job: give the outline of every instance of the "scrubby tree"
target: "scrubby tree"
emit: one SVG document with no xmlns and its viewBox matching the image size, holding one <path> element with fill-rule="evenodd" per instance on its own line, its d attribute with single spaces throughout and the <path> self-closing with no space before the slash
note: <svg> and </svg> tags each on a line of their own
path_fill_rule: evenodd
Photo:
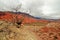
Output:
<svg viewBox="0 0 60 40">
<path fill-rule="evenodd" d="M 14 19 L 13 22 L 19 24 L 17 25 L 21 25 L 24 18 L 25 17 L 23 17 L 18 20 L 18 14 L 17 14 L 12 18 Z M 19 12 L 17 11 L 21 8 L 22 4 L 18 4 L 20 5 L 16 5 L 18 6 L 13 8 L 11 6 L 12 11 L 13 10 L 17 13 Z"/>
<path fill-rule="evenodd" d="M 10 7 L 10 9 L 16 11 L 14 12 L 19 12 L 17 11 L 21 8 L 22 4 L 19 4 L 15 7 Z"/>
<path fill-rule="evenodd" d="M 17 23 L 16 24 L 21 26 L 22 23 L 24 19 L 24 17 L 20 17 L 22 18 L 18 19 L 18 10 L 21 8 L 22 4 L 18 4 L 17 7 L 11 7 L 10 9 L 14 10 L 16 13 L 17 14 L 13 17 L 12 17 L 13 19 L 13 23 Z M 19 29 L 19 26 L 18 27 Z"/>
<path fill-rule="evenodd" d="M 16 23 L 18 26 L 17 25 L 18 29 L 21 25 L 24 19 L 24 16 L 23 16 L 20 18 L 18 18 L 18 14 L 12 17 L 13 19 L 13 23 Z"/>
</svg>

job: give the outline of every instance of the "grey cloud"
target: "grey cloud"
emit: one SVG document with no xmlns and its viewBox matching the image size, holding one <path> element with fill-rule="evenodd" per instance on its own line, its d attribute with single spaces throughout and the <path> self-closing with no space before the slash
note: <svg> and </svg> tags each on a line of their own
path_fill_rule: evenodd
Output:
<svg viewBox="0 0 60 40">
<path fill-rule="evenodd" d="M 12 11 L 14 11 L 10 8 L 16 8 L 17 6 L 18 5 L 22 3 L 22 5 L 20 9 L 17 11 L 26 12 L 27 12 L 31 15 L 37 17 L 45 18 L 50 19 L 59 19 L 60 17 L 60 0 L 0 0 L 0 10 L 5 11 L 9 11 L 7 10 Z"/>
</svg>

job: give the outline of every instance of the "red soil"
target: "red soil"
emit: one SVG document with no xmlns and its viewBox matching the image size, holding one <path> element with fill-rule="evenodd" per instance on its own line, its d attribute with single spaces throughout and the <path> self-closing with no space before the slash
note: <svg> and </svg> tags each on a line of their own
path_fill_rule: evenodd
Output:
<svg viewBox="0 0 60 40">
<path fill-rule="evenodd" d="M 38 22 L 42 22 L 47 23 L 49 21 L 45 20 L 38 20 L 34 18 L 25 16 L 22 14 L 15 14 L 11 12 L 0 12 L 0 14 L 6 14 L 1 16 L 0 15 L 0 20 L 4 20 L 13 22 L 14 21 L 21 20 L 23 17 L 23 22 L 21 23 L 27 23 Z M 17 15 L 17 19 L 15 18 Z"/>
</svg>

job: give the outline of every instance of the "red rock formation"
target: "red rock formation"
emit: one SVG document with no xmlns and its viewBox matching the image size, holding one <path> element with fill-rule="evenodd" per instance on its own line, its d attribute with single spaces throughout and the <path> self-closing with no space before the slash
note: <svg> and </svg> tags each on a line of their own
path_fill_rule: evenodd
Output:
<svg viewBox="0 0 60 40">
<path fill-rule="evenodd" d="M 13 22 L 13 21 L 17 22 L 15 21 L 23 19 L 23 22 L 21 23 L 27 23 L 38 22 L 42 22 L 47 23 L 47 20 L 38 20 L 32 17 L 26 15 L 22 13 L 20 15 L 20 13 L 8 12 L 0 12 L 0 16 L 1 14 L 0 19 L 0 20 L 4 20 Z M 16 17 L 17 15 L 17 19 Z"/>
</svg>

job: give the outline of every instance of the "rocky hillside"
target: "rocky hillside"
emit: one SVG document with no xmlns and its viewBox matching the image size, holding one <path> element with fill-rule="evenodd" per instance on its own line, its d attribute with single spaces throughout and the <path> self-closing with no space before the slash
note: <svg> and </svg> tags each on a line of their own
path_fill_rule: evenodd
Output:
<svg viewBox="0 0 60 40">
<path fill-rule="evenodd" d="M 34 32 L 31 32 L 27 29 L 23 27 L 22 27 L 19 25 L 18 24 L 5 21 L 0 21 L 0 40 L 37 40 L 36 36 L 32 33 Z"/>
<path fill-rule="evenodd" d="M 21 20 L 20 21 L 22 20 L 23 22 L 21 23 L 27 23 L 40 22 L 46 22 L 44 23 L 48 22 L 48 20 L 38 19 L 37 19 L 34 17 L 28 14 L 19 12 L 15 13 L 17 12 L 0 12 L 0 20 L 4 20 L 14 22 Z"/>
<path fill-rule="evenodd" d="M 18 14 L 14 12 L 0 12 L 0 40 L 60 40 L 60 24 L 59 20 L 57 21 L 51 21 L 40 19 L 41 20 L 36 19 L 33 17 L 27 14 L 24 14 L 23 12 L 23 14 L 19 12 Z M 22 24 L 23 24 L 23 25 L 22 26 Z"/>
</svg>

